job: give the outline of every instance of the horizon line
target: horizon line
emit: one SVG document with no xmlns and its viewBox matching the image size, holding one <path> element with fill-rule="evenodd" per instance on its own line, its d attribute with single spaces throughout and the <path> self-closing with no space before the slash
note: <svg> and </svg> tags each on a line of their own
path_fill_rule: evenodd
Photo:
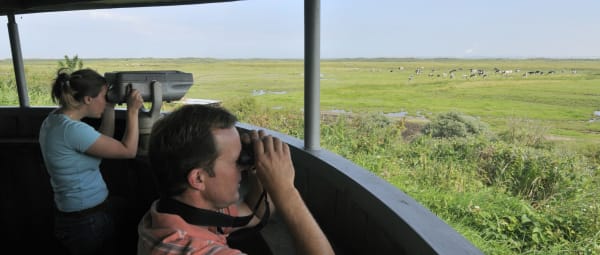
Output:
<svg viewBox="0 0 600 255">
<path fill-rule="evenodd" d="M 328 58 L 320 58 L 320 60 L 600 60 L 600 59 L 597 55 L 592 57 L 350 57 Z M 218 60 L 304 60 L 304 58 L 288 58 L 284 57 L 280 58 L 258 57 L 222 58 L 209 57 L 96 57 L 92 58 L 79 58 L 89 60 L 118 59 L 122 60 L 133 59 L 195 59 Z M 58 58 L 34 58 L 23 58 L 23 60 L 64 60 L 64 57 Z M 12 60 L 12 58 L 2 58 L 0 61 Z"/>
</svg>

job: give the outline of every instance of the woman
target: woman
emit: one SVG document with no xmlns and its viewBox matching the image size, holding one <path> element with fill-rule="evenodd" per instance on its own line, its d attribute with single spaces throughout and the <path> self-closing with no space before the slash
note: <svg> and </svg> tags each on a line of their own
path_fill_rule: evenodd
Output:
<svg viewBox="0 0 600 255">
<path fill-rule="evenodd" d="M 99 169 L 102 158 L 134 158 L 137 152 L 139 132 L 138 127 L 138 112 L 144 102 L 138 90 L 132 90 L 127 101 L 127 125 L 121 141 L 112 138 L 114 131 L 114 103 L 106 103 L 107 83 L 104 77 L 90 69 L 81 69 L 70 74 L 61 68 L 52 86 L 52 100 L 60 106 L 48 115 L 40 128 L 39 141 L 46 168 L 49 174 L 54 194 L 54 202 L 56 207 L 55 220 L 55 235 L 64 246 L 73 254 L 108 254 L 113 253 L 115 234 L 115 218 L 111 211 L 115 210 L 114 200 L 108 199 L 109 192 Z M 98 130 L 80 120 L 87 118 L 103 118 Z"/>
</svg>

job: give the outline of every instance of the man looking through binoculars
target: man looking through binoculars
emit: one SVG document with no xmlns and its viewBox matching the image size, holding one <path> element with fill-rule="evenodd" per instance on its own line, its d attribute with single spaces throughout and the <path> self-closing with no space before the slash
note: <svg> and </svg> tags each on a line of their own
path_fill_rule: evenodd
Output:
<svg viewBox="0 0 600 255">
<path fill-rule="evenodd" d="M 219 107 L 200 105 L 185 105 L 160 119 L 153 126 L 149 143 L 149 156 L 154 176 L 157 182 L 160 198 L 154 202 L 139 224 L 138 254 L 241 254 L 245 252 L 233 248 L 228 244 L 237 233 L 263 224 L 266 217 L 275 208 L 287 226 L 294 241 L 298 254 L 333 254 L 333 249 L 322 231 L 312 216 L 294 185 L 295 170 L 293 166 L 289 147 L 279 139 L 268 135 L 263 131 L 252 131 L 241 138 L 235 126 L 237 118 L 226 110 Z M 240 161 L 242 142 L 252 144 L 254 163 L 250 172 Z M 247 172 L 251 186 L 248 195 L 241 202 L 239 189 L 243 171 Z"/>
</svg>

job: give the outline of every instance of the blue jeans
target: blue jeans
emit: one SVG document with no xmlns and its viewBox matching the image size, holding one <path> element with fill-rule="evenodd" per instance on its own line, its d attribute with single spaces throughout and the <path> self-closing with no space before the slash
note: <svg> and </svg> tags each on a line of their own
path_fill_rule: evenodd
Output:
<svg viewBox="0 0 600 255">
<path fill-rule="evenodd" d="M 102 210 L 83 216 L 66 216 L 58 214 L 55 215 L 55 222 L 54 233 L 56 237 L 69 251 L 72 255 L 115 254 L 115 221 L 111 213 L 106 210 Z"/>
</svg>

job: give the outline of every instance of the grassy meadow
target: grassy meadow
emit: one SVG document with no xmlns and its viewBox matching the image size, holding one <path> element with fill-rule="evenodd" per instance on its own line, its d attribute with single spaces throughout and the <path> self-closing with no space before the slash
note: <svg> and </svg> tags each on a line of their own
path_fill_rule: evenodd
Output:
<svg viewBox="0 0 600 255">
<path fill-rule="evenodd" d="M 454 60 L 450 59 L 428 60 L 353 59 L 321 61 L 321 111 L 364 113 L 368 112 L 391 113 L 406 112 L 406 117 L 429 118 L 438 113 L 452 110 L 475 116 L 490 124 L 497 131 L 514 119 L 533 119 L 548 128 L 549 134 L 566 139 L 576 139 L 586 142 L 597 140 L 600 129 L 600 123 L 591 121 L 594 117 L 594 111 L 600 110 L 600 60 Z M 178 70 L 193 73 L 195 83 L 185 97 L 217 99 L 226 103 L 245 97 L 255 98 L 260 104 L 270 108 L 297 111 L 303 107 L 303 62 L 298 60 L 225 60 L 203 59 L 124 59 L 98 60 L 84 60 L 84 65 L 102 72 L 130 70 Z M 49 84 L 56 70 L 58 60 L 27 60 L 25 69 L 31 94 L 49 92 Z M 5 81 L 12 79 L 12 63 L 8 60 L 0 61 L 0 76 Z M 484 69 L 488 77 L 477 76 L 469 78 L 462 77 L 470 74 L 469 69 Z M 10 102 L 10 94 L 15 91 L 3 91 L 3 102 Z M 528 71 L 543 71 L 542 75 L 522 76 Z M 493 69 L 513 70 L 512 74 L 502 75 Z M 449 70 L 457 70 L 453 79 L 449 76 Z M 421 75 L 415 75 L 416 68 L 423 68 Z M 42 100 L 41 104 L 52 104 L 49 100 Z"/>
<path fill-rule="evenodd" d="M 470 240 L 486 254 L 600 254 L 600 143 L 600 116 L 595 116 L 595 111 L 600 111 L 600 60 L 502 59 L 347 59 L 321 61 L 320 97 L 323 120 L 321 131 L 321 146 L 343 156 L 388 181 L 416 199 Z M 215 99 L 236 113 L 242 121 L 265 127 L 302 138 L 304 87 L 303 61 L 299 60 L 226 60 L 189 58 L 191 59 L 84 59 L 84 66 L 100 72 L 142 70 L 176 70 L 193 73 L 194 84 L 185 98 Z M 49 95 L 51 81 L 57 69 L 59 60 L 24 60 L 31 105 L 52 105 Z M 2 60 L 0 64 L 0 105 L 18 105 L 11 60 Z M 165 111 L 179 105 L 174 102 L 164 105 Z M 486 70 L 472 76 L 471 69 Z"/>
</svg>

